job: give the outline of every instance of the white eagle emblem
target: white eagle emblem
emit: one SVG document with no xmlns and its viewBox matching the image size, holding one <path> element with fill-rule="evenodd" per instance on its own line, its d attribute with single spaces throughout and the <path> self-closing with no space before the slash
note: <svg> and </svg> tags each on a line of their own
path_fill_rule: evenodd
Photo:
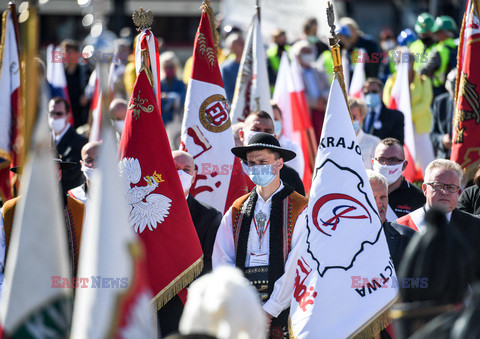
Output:
<svg viewBox="0 0 480 339">
<path fill-rule="evenodd" d="M 130 186 L 139 182 L 142 174 L 140 163 L 137 158 L 124 158 L 119 164 L 119 173 L 123 180 L 127 201 L 131 207 L 130 214 L 130 223 L 134 228 L 135 232 L 142 233 L 148 225 L 149 230 L 153 231 L 168 215 L 172 200 L 161 194 L 151 193 L 158 187 L 159 183 L 163 181 L 160 175 L 155 172 L 152 176 L 145 176 L 144 179 L 148 184 L 145 186 Z"/>
</svg>

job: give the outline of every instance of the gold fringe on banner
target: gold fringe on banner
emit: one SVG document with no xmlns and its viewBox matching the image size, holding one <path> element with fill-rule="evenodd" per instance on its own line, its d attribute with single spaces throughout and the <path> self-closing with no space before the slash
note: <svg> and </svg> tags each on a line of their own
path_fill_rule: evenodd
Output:
<svg viewBox="0 0 480 339">
<path fill-rule="evenodd" d="M 211 30 L 214 47 L 217 59 L 218 59 L 219 51 L 219 34 L 217 30 L 216 24 L 215 17 L 213 13 L 213 10 L 210 5 L 210 1 L 209 0 L 205 1 L 204 1 L 201 7 L 202 11 L 206 12 L 208 16 Z"/>
<path fill-rule="evenodd" d="M 203 269 L 203 253 L 202 256 L 183 272 L 153 298 L 152 301 L 158 311 L 161 308 L 171 299 L 187 286 L 200 274 Z"/>
</svg>

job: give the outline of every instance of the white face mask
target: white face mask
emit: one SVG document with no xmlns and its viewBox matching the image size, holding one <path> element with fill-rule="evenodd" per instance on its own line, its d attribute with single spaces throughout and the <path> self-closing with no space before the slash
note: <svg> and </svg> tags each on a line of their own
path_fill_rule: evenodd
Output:
<svg viewBox="0 0 480 339">
<path fill-rule="evenodd" d="M 54 119 L 50 117 L 48 119 L 48 123 L 51 130 L 58 134 L 58 133 L 62 132 L 66 125 L 67 119 L 66 121 L 66 117 Z"/>
<path fill-rule="evenodd" d="M 188 191 L 190 189 L 192 182 L 193 176 L 189 174 L 182 170 L 177 170 L 182 186 L 184 192 Z"/>
<path fill-rule="evenodd" d="M 115 129 L 117 133 L 121 134 L 123 130 L 125 123 L 125 121 L 123 120 L 114 120 L 112 121 Z"/>
<path fill-rule="evenodd" d="M 245 136 L 244 145 L 245 146 L 247 146 L 249 143 L 252 137 L 256 134 L 261 133 L 261 132 L 252 131 L 248 131 L 243 135 Z"/>
<path fill-rule="evenodd" d="M 379 163 L 376 161 L 374 161 L 374 165 L 373 167 L 374 171 L 381 174 L 386 178 L 388 185 L 392 184 L 398 180 L 402 174 L 402 169 L 404 162 L 401 163 L 396 165 L 383 165 Z"/>
<path fill-rule="evenodd" d="M 277 137 L 279 137 L 281 135 L 282 129 L 282 121 L 278 120 L 275 120 L 274 123 L 274 130 L 275 130 L 274 132 Z"/>
<path fill-rule="evenodd" d="M 97 172 L 95 168 L 91 168 L 84 165 L 81 166 L 81 171 L 82 171 L 86 179 L 90 181 L 92 177 L 93 173 Z"/>
<path fill-rule="evenodd" d="M 300 58 L 303 63 L 308 65 L 312 64 L 315 60 L 314 55 L 313 53 L 304 53 L 300 55 Z"/>
</svg>

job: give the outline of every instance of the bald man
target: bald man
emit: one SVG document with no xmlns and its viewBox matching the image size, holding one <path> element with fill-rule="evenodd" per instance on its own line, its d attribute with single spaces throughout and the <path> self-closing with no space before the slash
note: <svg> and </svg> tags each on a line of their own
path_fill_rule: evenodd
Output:
<svg viewBox="0 0 480 339">
<path fill-rule="evenodd" d="M 211 258 L 216 235 L 219 226 L 222 218 L 222 214 L 214 208 L 204 203 L 197 200 L 189 193 L 190 189 L 194 182 L 196 177 L 195 163 L 193 157 L 189 154 L 183 151 L 173 151 L 172 154 L 182 185 L 192 219 L 196 229 L 202 248 L 204 255 L 204 269 L 202 274 L 207 273 L 212 270 L 212 265 Z"/>
<path fill-rule="evenodd" d="M 128 102 L 125 100 L 120 98 L 116 98 L 112 100 L 112 101 L 109 107 L 109 113 L 116 132 L 117 140 L 119 140 L 121 136 L 124 126 L 126 114 L 128 106 Z"/>
<path fill-rule="evenodd" d="M 81 150 L 81 158 L 80 162 L 81 166 L 81 170 L 85 178 L 85 183 L 68 191 L 68 195 L 81 201 L 86 205 L 88 201 L 88 197 L 87 193 L 92 175 L 95 171 L 96 165 L 96 160 L 99 148 L 101 142 L 96 141 L 86 143 Z"/>
<path fill-rule="evenodd" d="M 173 151 L 172 154 L 183 189 L 187 202 L 188 207 L 204 254 L 204 267 L 201 275 L 212 271 L 212 255 L 216 234 L 222 218 L 222 214 L 214 208 L 206 204 L 195 199 L 190 193 L 190 188 L 194 182 L 196 177 L 196 171 L 193 157 L 189 154 L 183 151 Z M 157 317 L 161 332 L 163 337 L 167 336 L 178 331 L 178 327 L 181 315 L 183 311 L 186 295 L 185 290 L 182 290 L 162 307 L 157 313 Z"/>
</svg>

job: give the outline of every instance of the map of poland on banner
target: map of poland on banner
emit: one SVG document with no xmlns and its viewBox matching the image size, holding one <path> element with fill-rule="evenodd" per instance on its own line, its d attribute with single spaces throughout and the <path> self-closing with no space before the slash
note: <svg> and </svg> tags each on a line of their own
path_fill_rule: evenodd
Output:
<svg viewBox="0 0 480 339">
<path fill-rule="evenodd" d="M 321 137 L 316 160 L 308 208 L 308 218 L 304 248 L 300 252 L 297 262 L 294 293 L 290 311 L 292 330 L 296 338 L 324 337 L 335 338 L 346 337 L 359 332 L 365 328 L 388 308 L 395 300 L 398 289 L 398 283 L 375 201 L 367 176 L 347 106 L 338 79 L 334 79 L 331 88 Z"/>
</svg>

